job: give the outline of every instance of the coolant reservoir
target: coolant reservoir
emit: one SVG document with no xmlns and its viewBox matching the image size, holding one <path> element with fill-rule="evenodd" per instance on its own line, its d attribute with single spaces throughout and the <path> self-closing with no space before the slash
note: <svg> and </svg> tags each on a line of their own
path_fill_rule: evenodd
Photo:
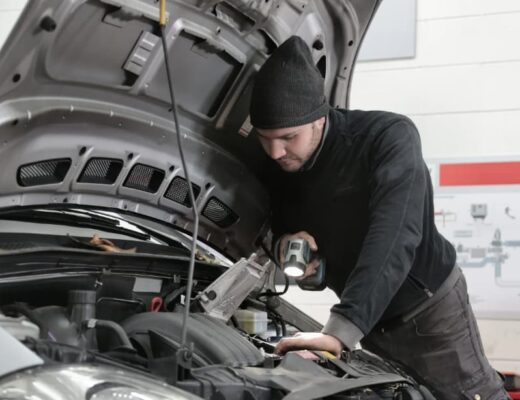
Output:
<svg viewBox="0 0 520 400">
<path fill-rule="evenodd" d="M 268 329 L 268 321 L 267 312 L 262 311 L 254 309 L 239 309 L 234 314 L 240 328 L 249 334 L 260 334 L 266 332 Z"/>
<path fill-rule="evenodd" d="M 0 327 L 4 328 L 7 332 L 19 340 L 24 340 L 27 338 L 39 339 L 40 330 L 39 327 L 22 316 L 17 318 L 5 316 L 5 315 L 0 313 Z"/>
</svg>

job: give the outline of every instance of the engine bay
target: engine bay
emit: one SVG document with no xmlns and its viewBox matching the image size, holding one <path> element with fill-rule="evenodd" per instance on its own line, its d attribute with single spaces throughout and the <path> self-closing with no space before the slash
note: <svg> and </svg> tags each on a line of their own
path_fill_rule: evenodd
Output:
<svg viewBox="0 0 520 400">
<path fill-rule="evenodd" d="M 281 337 L 300 331 L 277 311 L 277 307 L 283 300 L 276 298 L 249 297 L 241 304 L 241 308 L 227 323 L 205 314 L 195 303 L 188 320 L 187 341 L 193 353 L 189 364 L 179 359 L 184 304 L 185 282 L 176 275 L 168 277 L 105 271 L 101 273 L 64 274 L 60 277 L 43 275 L 29 279 L 0 280 L 1 305 L 0 326 L 21 342 L 44 361 L 44 365 L 107 365 L 148 376 L 206 399 L 246 398 L 251 399 L 307 399 L 330 398 L 353 399 L 418 399 L 429 398 L 427 389 L 419 385 L 400 368 L 365 351 L 345 352 L 340 359 L 321 352 L 302 351 L 279 355 L 274 353 L 274 346 Z M 240 311 L 268 317 L 258 325 L 245 325 Z M 196 279 L 195 294 L 204 290 L 210 282 Z M 268 329 L 264 332 L 255 332 L 253 328 Z"/>
</svg>

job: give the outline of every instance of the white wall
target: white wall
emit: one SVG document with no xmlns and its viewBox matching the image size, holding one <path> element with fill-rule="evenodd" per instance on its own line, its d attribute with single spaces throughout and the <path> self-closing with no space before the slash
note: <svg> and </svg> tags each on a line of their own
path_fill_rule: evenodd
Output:
<svg viewBox="0 0 520 400">
<path fill-rule="evenodd" d="M 517 42 L 520 37 L 520 1 L 513 0 L 418 0 L 417 51 L 415 59 L 358 63 L 355 69 L 351 95 L 351 107 L 362 109 L 383 109 L 405 114 L 412 118 L 419 128 L 422 136 L 424 156 L 430 158 L 468 156 L 520 155 L 520 47 Z"/>
<path fill-rule="evenodd" d="M 0 0 L 0 48 L 4 42 L 7 38 L 9 33 L 14 25 L 21 11 L 26 4 L 27 0 Z"/>
</svg>

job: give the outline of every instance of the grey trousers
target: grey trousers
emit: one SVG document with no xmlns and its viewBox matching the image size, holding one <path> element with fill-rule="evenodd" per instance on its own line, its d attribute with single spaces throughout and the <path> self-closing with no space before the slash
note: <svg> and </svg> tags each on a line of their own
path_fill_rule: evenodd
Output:
<svg viewBox="0 0 520 400">
<path fill-rule="evenodd" d="M 440 400 L 470 399 L 475 400 L 498 400 L 509 399 L 501 378 L 490 365 L 485 355 L 477 325 L 469 300 L 465 278 L 459 268 L 455 266 L 456 270 L 450 276 L 452 281 L 451 285 L 442 295 L 427 301 L 428 306 L 409 318 L 404 317 L 402 322 L 388 327 L 379 326 L 362 340 L 362 347 L 385 358 L 397 361 L 407 367 L 409 373 L 430 389 L 436 398 Z"/>
</svg>

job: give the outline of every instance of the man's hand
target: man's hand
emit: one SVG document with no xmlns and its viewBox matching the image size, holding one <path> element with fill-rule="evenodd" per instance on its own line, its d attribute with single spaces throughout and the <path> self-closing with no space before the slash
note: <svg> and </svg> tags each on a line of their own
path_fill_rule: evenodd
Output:
<svg viewBox="0 0 520 400">
<path fill-rule="evenodd" d="M 294 239 L 302 239 L 306 240 L 309 244 L 310 249 L 314 252 L 318 250 L 318 247 L 315 240 L 312 235 L 305 231 L 301 231 L 296 233 L 283 235 L 280 239 L 278 258 L 282 264 L 283 262 L 288 242 Z M 320 258 L 316 258 L 307 264 L 305 272 L 303 276 L 296 278 L 296 280 L 301 280 L 315 274 L 316 270 L 320 263 Z"/>
<path fill-rule="evenodd" d="M 310 350 L 327 351 L 338 357 L 343 349 L 343 346 L 341 342 L 333 336 L 321 333 L 309 332 L 297 333 L 292 337 L 284 338 L 276 345 L 275 352 L 279 354 L 283 354 L 289 351 L 296 350 Z"/>
<path fill-rule="evenodd" d="M 310 247 L 311 251 L 316 252 L 318 249 L 316 242 L 312 235 L 305 231 L 301 231 L 296 233 L 283 235 L 280 239 L 279 247 L 278 252 L 279 250 L 278 258 L 282 263 L 286 252 L 287 245 L 290 240 L 297 239 L 303 239 L 308 242 Z"/>
<path fill-rule="evenodd" d="M 320 264 L 321 260 L 318 258 L 314 258 L 310 263 L 306 265 L 306 267 L 304 275 L 295 278 L 295 280 L 299 281 L 304 279 L 315 274 L 317 269 Z"/>
</svg>

